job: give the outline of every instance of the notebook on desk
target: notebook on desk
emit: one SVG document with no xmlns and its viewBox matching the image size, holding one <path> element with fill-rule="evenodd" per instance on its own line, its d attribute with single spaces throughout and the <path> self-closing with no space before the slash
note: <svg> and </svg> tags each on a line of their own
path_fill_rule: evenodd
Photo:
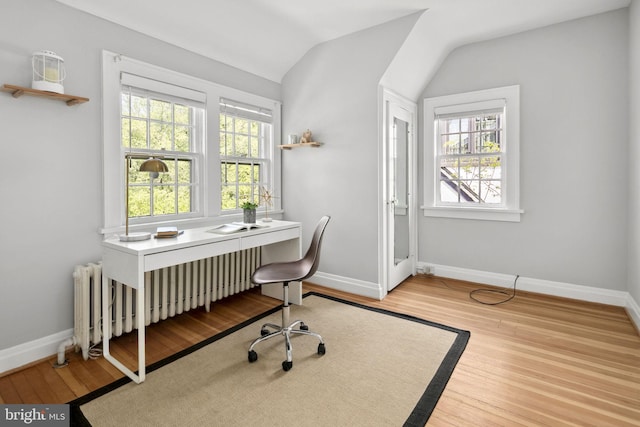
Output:
<svg viewBox="0 0 640 427">
<path fill-rule="evenodd" d="M 221 234 L 228 234 L 243 231 L 248 231 L 254 229 L 268 227 L 268 225 L 265 225 L 254 223 L 233 222 L 233 223 L 219 225 L 206 231 Z"/>
</svg>

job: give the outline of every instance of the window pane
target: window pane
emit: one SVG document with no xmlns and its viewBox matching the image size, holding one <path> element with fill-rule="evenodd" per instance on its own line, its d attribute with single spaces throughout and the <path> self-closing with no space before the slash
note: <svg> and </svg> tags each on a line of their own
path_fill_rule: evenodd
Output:
<svg viewBox="0 0 640 427">
<path fill-rule="evenodd" d="M 191 188 L 190 186 L 179 186 L 178 189 L 178 213 L 188 213 L 192 211 L 192 207 Z"/>
<path fill-rule="evenodd" d="M 133 148 L 140 148 L 147 149 L 147 125 L 145 120 L 131 119 L 131 133 L 130 135 L 131 139 L 129 144 L 129 141 L 123 141 L 123 144 L 128 147 L 130 145 Z"/>
<path fill-rule="evenodd" d="M 130 115 L 130 108 L 129 104 L 130 100 L 130 94 L 128 93 L 123 92 L 121 95 L 121 114 L 124 115 Z"/>
<path fill-rule="evenodd" d="M 121 142 L 123 147 L 128 147 L 131 136 L 130 127 L 131 120 L 128 118 L 122 118 L 121 123 Z"/>
<path fill-rule="evenodd" d="M 242 202 L 253 200 L 252 195 L 252 186 L 250 185 L 239 185 L 238 188 L 238 198 L 241 204 Z"/>
<path fill-rule="evenodd" d="M 153 196 L 153 215 L 161 215 L 172 214 L 176 213 L 175 202 L 175 191 L 174 186 L 170 185 L 163 185 L 159 186 L 154 186 Z"/>
<path fill-rule="evenodd" d="M 146 172 L 139 171 L 140 167 L 144 160 L 145 159 L 130 159 L 129 164 L 129 178 L 130 184 L 147 184 L 150 179 L 150 174 Z"/>
<path fill-rule="evenodd" d="M 500 146 L 498 138 L 498 133 L 495 131 L 491 132 L 482 132 L 482 152 L 500 152 Z"/>
<path fill-rule="evenodd" d="M 178 182 L 181 184 L 187 183 L 191 183 L 192 179 L 192 162 L 189 160 L 178 160 Z"/>
<path fill-rule="evenodd" d="M 191 112 L 192 112 L 190 107 L 178 104 L 174 104 L 174 122 L 176 123 L 190 125 L 191 123 Z"/>
<path fill-rule="evenodd" d="M 457 119 L 440 120 L 440 124 L 439 125 L 441 129 L 441 133 L 455 133 L 460 132 L 460 120 L 456 118 Z"/>
<path fill-rule="evenodd" d="M 481 134 L 476 132 L 473 133 L 469 135 L 471 135 L 472 142 L 471 153 L 480 153 L 482 150 L 482 141 Z"/>
<path fill-rule="evenodd" d="M 131 95 L 131 107 L 130 105 L 131 110 L 130 112 L 132 117 L 147 118 L 148 114 L 147 98 L 134 95 Z"/>
<path fill-rule="evenodd" d="M 238 206 L 236 196 L 236 190 L 234 186 L 223 185 L 221 189 L 221 194 L 222 204 L 221 202 L 222 209 L 236 209 Z"/>
<path fill-rule="evenodd" d="M 501 168 L 500 157 L 485 157 L 481 159 L 480 178 L 485 179 L 501 179 Z"/>
<path fill-rule="evenodd" d="M 153 150 L 172 150 L 172 126 L 170 125 L 158 123 L 150 123 L 150 148 Z"/>
<path fill-rule="evenodd" d="M 151 195 L 150 187 L 144 186 L 146 187 L 134 187 L 130 188 L 129 193 L 129 217 L 131 218 L 145 216 L 150 216 L 150 193 Z"/>
<path fill-rule="evenodd" d="M 460 134 L 455 134 L 453 135 L 442 135 L 441 140 L 442 147 L 441 149 L 443 154 L 458 154 L 460 151 Z"/>
<path fill-rule="evenodd" d="M 252 169 L 251 165 L 240 164 L 242 165 L 238 165 L 238 182 L 241 183 L 251 183 L 252 181 Z"/>
<path fill-rule="evenodd" d="M 190 135 L 191 129 L 189 126 L 175 125 L 175 150 L 178 151 L 187 152 L 191 151 L 190 143 L 191 139 Z"/>
<path fill-rule="evenodd" d="M 231 163 L 223 163 L 221 167 L 221 182 L 224 184 L 234 183 L 237 182 L 237 168 L 235 164 Z"/>
<path fill-rule="evenodd" d="M 175 160 L 166 158 L 162 160 L 166 164 L 168 168 L 168 172 L 164 173 L 160 173 L 155 179 L 155 184 L 175 184 Z M 146 174 L 151 178 L 150 174 Z"/>
<path fill-rule="evenodd" d="M 230 156 L 231 154 L 231 136 L 221 131 L 220 134 L 220 155 L 223 156 Z"/>
<path fill-rule="evenodd" d="M 157 120 L 167 122 L 171 122 L 172 112 L 172 105 L 170 102 L 157 100 L 155 99 L 150 99 L 150 119 Z"/>
<path fill-rule="evenodd" d="M 459 202 L 459 198 L 458 189 L 457 183 L 452 181 L 441 181 L 440 194 L 440 201 L 444 202 L 455 203 Z"/>
<path fill-rule="evenodd" d="M 459 171 L 461 179 L 469 179 L 478 177 L 479 165 L 479 158 L 475 157 L 465 157 L 460 159 L 460 167 Z"/>
<path fill-rule="evenodd" d="M 456 157 L 451 157 L 447 158 L 442 158 L 440 161 L 440 166 L 441 168 L 445 168 L 451 171 L 451 173 L 456 173 L 457 175 L 457 171 L 459 163 L 459 159 Z"/>
<path fill-rule="evenodd" d="M 235 142 L 235 156 L 248 157 L 249 155 L 249 147 L 248 136 L 242 135 L 236 135 Z"/>
<path fill-rule="evenodd" d="M 237 134 L 248 135 L 249 133 L 249 124 L 248 120 L 239 118 L 235 118 L 235 131 Z"/>
<path fill-rule="evenodd" d="M 498 204 L 502 202 L 501 182 L 496 180 L 492 180 L 488 181 L 481 181 L 480 186 L 481 190 L 482 202 L 490 204 Z"/>
<path fill-rule="evenodd" d="M 461 118 L 460 121 L 460 130 L 458 131 L 464 132 L 468 132 L 473 129 L 472 123 L 472 119 L 470 118 Z"/>
<path fill-rule="evenodd" d="M 475 134 L 471 134 L 465 133 L 460 135 L 460 153 L 465 154 L 471 153 L 473 149 L 473 145 L 471 139 L 472 135 L 476 135 Z"/>
</svg>

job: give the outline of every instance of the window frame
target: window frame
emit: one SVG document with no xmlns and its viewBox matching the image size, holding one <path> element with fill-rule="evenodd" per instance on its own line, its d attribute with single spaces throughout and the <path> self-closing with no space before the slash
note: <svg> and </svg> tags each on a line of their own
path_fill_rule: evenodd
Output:
<svg viewBox="0 0 640 427">
<path fill-rule="evenodd" d="M 148 216 L 134 217 L 129 218 L 129 225 L 150 223 L 178 221 L 190 218 L 196 218 L 202 215 L 202 194 L 200 190 L 201 184 L 204 180 L 203 175 L 204 148 L 205 144 L 204 119 L 206 112 L 206 105 L 200 101 L 184 98 L 180 98 L 168 93 L 160 93 L 157 87 L 153 90 L 140 87 L 145 86 L 144 82 L 132 83 L 127 84 L 123 81 L 121 85 L 121 96 L 128 90 L 129 96 L 143 97 L 148 100 L 161 100 L 199 109 L 193 119 L 192 134 L 194 141 L 189 151 L 162 150 L 150 148 L 130 148 L 126 146 L 121 146 L 122 158 L 130 152 L 152 156 L 162 157 L 168 165 L 182 161 L 191 161 L 191 177 L 189 183 L 191 198 L 191 208 L 189 212 L 166 214 L 155 214 L 153 206 L 153 198 L 151 202 L 151 211 Z M 134 185 L 138 187 L 149 187 L 152 195 L 154 190 L 162 185 L 150 179 L 143 184 L 137 185 L 130 183 L 130 192 Z M 150 117 L 138 119 L 148 122 L 146 131 L 150 133 L 150 125 L 158 121 Z M 175 180 L 171 185 L 177 193 L 179 188 L 185 185 L 176 180 L 178 176 L 174 176 Z M 132 115 L 126 116 L 121 111 L 121 118 L 129 117 L 129 120 L 139 120 Z M 176 126 L 173 117 L 171 122 L 164 122 Z M 147 139 L 151 136 L 147 132 Z M 124 169 L 120 172 L 124 175 Z"/>
<path fill-rule="evenodd" d="M 120 233 L 124 229 L 125 217 L 124 197 L 125 198 L 124 152 L 121 141 L 121 74 L 126 73 L 133 75 L 204 94 L 205 102 L 204 146 L 201 153 L 202 157 L 198 172 L 202 180 L 196 191 L 200 210 L 194 215 L 179 215 L 168 218 L 162 216 L 145 220 L 130 221 L 130 229 L 154 230 L 158 225 L 169 224 L 190 227 L 202 226 L 214 220 L 233 221 L 242 217 L 242 210 L 221 212 L 219 126 L 220 107 L 218 101 L 222 98 L 235 99 L 244 103 L 271 110 L 273 115 L 271 143 L 265 155 L 271 160 L 270 174 L 267 178 L 273 194 L 281 194 L 281 156 L 276 147 L 280 144 L 281 124 L 281 102 L 191 76 L 105 50 L 102 51 L 103 153 L 103 225 L 99 232 L 103 234 Z M 281 200 L 276 198 L 270 212 L 281 213 Z"/>
<path fill-rule="evenodd" d="M 250 200 L 245 200 L 236 197 L 235 208 L 224 209 L 221 202 L 221 209 L 223 213 L 237 211 L 244 201 L 249 201 L 255 203 L 261 203 L 260 192 L 262 188 L 271 189 L 269 182 L 272 166 L 268 154 L 270 148 L 273 144 L 273 113 L 262 108 L 258 108 L 235 100 L 225 99 L 220 99 L 220 118 L 225 117 L 225 124 L 228 118 L 232 118 L 234 126 L 231 130 L 219 128 L 220 136 L 224 133 L 225 137 L 231 136 L 235 148 L 236 138 L 246 137 L 249 143 L 252 138 L 250 129 L 246 135 L 236 131 L 235 125 L 237 120 L 246 120 L 249 124 L 254 123 L 262 128 L 258 131 L 257 142 L 258 155 L 252 155 L 251 144 L 248 145 L 249 155 L 240 155 L 236 152 L 229 154 L 222 154 L 222 142 L 220 146 L 220 166 L 222 175 L 222 168 L 226 165 L 235 165 L 236 175 L 240 166 L 258 167 L 259 174 L 258 181 L 252 180 L 249 186 L 249 192 L 252 196 Z M 235 183 L 235 193 L 237 197 L 243 192 L 239 191 L 242 185 L 237 181 L 231 181 Z M 221 180 L 221 191 L 224 184 Z M 266 132 L 264 126 L 269 126 Z M 272 198 L 271 203 L 275 203 Z"/>
<path fill-rule="evenodd" d="M 520 85 L 504 87 L 429 98 L 424 98 L 424 199 L 423 212 L 425 217 L 437 217 L 519 222 L 523 212 L 520 208 L 520 168 L 519 164 L 520 132 L 519 116 L 520 104 Z M 469 113 L 485 109 L 495 109 L 497 104 L 504 107 L 504 146 L 500 151 L 505 154 L 501 160 L 501 172 L 503 176 L 502 204 L 481 204 L 442 202 L 438 201 L 440 181 L 438 161 L 439 157 L 437 128 L 436 121 L 438 117 L 437 112 L 462 116 Z"/>
</svg>

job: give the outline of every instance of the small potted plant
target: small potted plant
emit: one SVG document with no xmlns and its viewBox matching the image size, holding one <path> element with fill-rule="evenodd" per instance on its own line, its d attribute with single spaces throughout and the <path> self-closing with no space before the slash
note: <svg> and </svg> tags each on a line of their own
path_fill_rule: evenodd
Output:
<svg viewBox="0 0 640 427">
<path fill-rule="evenodd" d="M 247 201 L 242 203 L 241 207 L 243 211 L 244 218 L 243 219 L 244 223 L 248 223 L 252 224 L 256 223 L 256 210 L 259 204 Z"/>
</svg>

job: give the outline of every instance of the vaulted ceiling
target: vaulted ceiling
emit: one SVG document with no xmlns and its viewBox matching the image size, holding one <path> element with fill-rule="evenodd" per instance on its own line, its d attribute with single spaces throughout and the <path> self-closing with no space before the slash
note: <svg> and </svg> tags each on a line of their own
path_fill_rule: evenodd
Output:
<svg viewBox="0 0 640 427">
<path fill-rule="evenodd" d="M 423 18 L 418 23 L 426 27 L 434 26 L 444 18 L 454 26 L 446 29 L 449 35 L 441 39 L 444 44 L 453 45 L 447 37 L 454 37 L 458 30 L 465 36 L 456 38 L 465 42 L 511 33 L 616 9 L 627 6 L 631 0 L 179 0 L 56 0 L 59 2 L 191 51 L 277 82 L 281 81 L 286 72 L 315 45 L 423 10 L 430 9 L 424 16 L 434 13 L 438 22 Z M 417 31 L 435 38 L 439 35 L 422 27 Z M 466 31 L 470 27 L 474 28 L 473 32 Z"/>
</svg>

